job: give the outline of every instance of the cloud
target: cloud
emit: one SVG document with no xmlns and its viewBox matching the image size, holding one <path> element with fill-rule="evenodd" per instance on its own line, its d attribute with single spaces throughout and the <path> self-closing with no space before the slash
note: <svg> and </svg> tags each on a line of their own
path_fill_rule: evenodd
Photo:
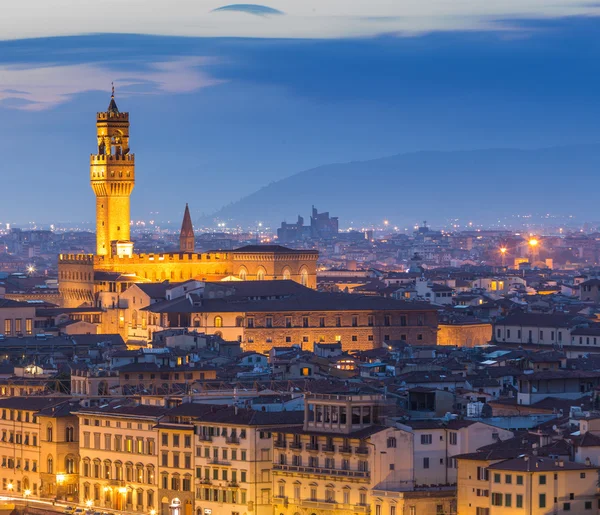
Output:
<svg viewBox="0 0 600 515">
<path fill-rule="evenodd" d="M 50 36 L 107 33 L 143 34 L 198 37 L 322 38 L 363 37 L 384 34 L 419 34 L 437 31 L 470 30 L 497 30 L 494 20 L 550 19 L 571 16 L 600 16 L 598 1 L 572 0 L 464 0 L 456 2 L 445 0 L 404 0 L 400 1 L 380 0 L 304 0 L 286 3 L 285 16 L 280 16 L 275 24 L 267 12 L 279 11 L 281 2 L 276 0 L 263 0 L 260 5 L 246 4 L 223 5 L 223 0 L 178 0 L 171 2 L 163 0 L 104 0 L 93 9 L 89 1 L 75 0 L 53 1 L 50 9 L 48 0 L 29 0 L 10 3 L 10 16 L 0 16 L 0 38 L 7 40 Z M 217 24 L 213 15 L 215 10 L 227 11 L 229 15 L 220 17 Z M 373 24 L 373 18 L 381 21 Z"/>
<path fill-rule="evenodd" d="M 44 110 L 65 102 L 75 95 L 86 92 L 101 90 L 109 91 L 110 84 L 114 81 L 118 89 L 118 94 L 123 97 L 136 94 L 181 93 L 191 92 L 203 87 L 212 86 L 222 82 L 209 76 L 199 68 L 209 63 L 210 59 L 202 57 L 189 57 L 160 62 L 154 62 L 139 70 L 133 71 L 111 67 L 108 63 L 58 65 L 33 63 L 14 65 L 0 65 L 0 106 L 28 110 Z"/>
<path fill-rule="evenodd" d="M 269 7 L 261 5 L 251 4 L 232 4 L 215 9 L 211 12 L 241 12 L 257 16 L 280 15 L 286 14 L 282 11 Z"/>
</svg>

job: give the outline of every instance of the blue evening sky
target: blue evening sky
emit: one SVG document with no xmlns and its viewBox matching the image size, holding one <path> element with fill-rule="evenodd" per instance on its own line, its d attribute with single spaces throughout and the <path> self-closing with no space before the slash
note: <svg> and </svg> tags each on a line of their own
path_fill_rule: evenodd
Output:
<svg viewBox="0 0 600 515">
<path fill-rule="evenodd" d="M 119 109 L 131 112 L 131 147 L 136 156 L 137 183 L 132 198 L 132 218 L 142 219 L 157 211 L 159 219 L 179 220 L 187 201 L 196 216 L 211 212 L 271 182 L 313 166 L 334 162 L 369 159 L 413 150 L 506 147 L 521 148 L 599 142 L 600 24 L 595 5 L 565 1 L 560 11 L 547 13 L 533 0 L 516 4 L 532 7 L 515 15 L 504 11 L 466 20 L 463 13 L 442 13 L 423 22 L 423 13 L 413 12 L 412 29 L 397 12 L 386 13 L 378 0 L 372 17 L 357 13 L 361 21 L 336 19 L 328 25 L 318 17 L 307 26 L 289 21 L 285 2 L 236 7 L 213 12 L 205 31 L 183 24 L 183 30 L 165 30 L 152 25 L 131 29 L 139 35 L 110 34 L 74 35 L 93 31 L 82 21 L 80 31 L 52 22 L 47 33 L 30 25 L 20 31 L 3 22 L 0 40 L 0 150 L 2 161 L 0 223 L 92 221 L 94 213 L 94 198 L 88 182 L 88 155 L 95 150 L 95 112 L 107 108 L 111 81 L 115 81 Z M 223 24 L 226 30 L 216 31 L 224 15 L 243 21 Z M 482 187 L 491 189 L 496 178 L 482 177 Z M 587 178 L 573 176 L 573 190 Z M 565 178 L 549 177 L 550 184 L 563 184 Z M 286 29 L 293 38 L 282 38 Z M 271 23 L 277 30 L 263 29 Z"/>
</svg>

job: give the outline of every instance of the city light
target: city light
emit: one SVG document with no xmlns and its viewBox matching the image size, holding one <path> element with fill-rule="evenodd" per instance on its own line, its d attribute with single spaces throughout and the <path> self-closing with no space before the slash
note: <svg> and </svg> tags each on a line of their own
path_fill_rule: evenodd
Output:
<svg viewBox="0 0 600 515">
<path fill-rule="evenodd" d="M 539 242 L 537 239 L 533 238 L 528 241 L 530 242 L 528 242 L 531 247 L 535 247 L 538 246 Z"/>
<path fill-rule="evenodd" d="M 93 506 L 93 502 L 90 498 L 89 500 L 86 500 L 85 505 L 86 503 L 86 507 L 91 508 Z"/>
<path fill-rule="evenodd" d="M 501 255 L 502 253 L 503 255 L 506 254 L 506 253 L 508 249 L 505 247 L 504 247 L 500 248 Z"/>
<path fill-rule="evenodd" d="M 56 476 L 56 480 L 59 485 L 63 483 L 65 480 L 65 475 L 63 474 L 57 474 Z"/>
</svg>

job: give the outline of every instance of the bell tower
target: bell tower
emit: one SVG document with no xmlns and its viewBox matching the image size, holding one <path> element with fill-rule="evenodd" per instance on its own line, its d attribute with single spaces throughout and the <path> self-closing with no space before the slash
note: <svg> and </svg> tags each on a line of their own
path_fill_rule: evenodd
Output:
<svg viewBox="0 0 600 515">
<path fill-rule="evenodd" d="M 113 85 L 111 98 L 107 111 L 97 113 L 97 153 L 90 156 L 90 175 L 91 185 L 96 197 L 96 222 L 97 256 L 113 256 L 113 249 L 123 247 L 131 248 L 130 239 L 130 195 L 133 189 L 135 181 L 135 166 L 134 155 L 130 154 L 129 143 L 129 113 L 120 113 L 116 104 Z"/>
</svg>

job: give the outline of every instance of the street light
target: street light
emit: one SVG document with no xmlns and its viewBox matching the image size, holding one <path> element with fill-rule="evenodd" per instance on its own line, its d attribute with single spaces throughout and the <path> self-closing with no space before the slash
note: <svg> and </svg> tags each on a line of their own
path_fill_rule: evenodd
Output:
<svg viewBox="0 0 600 515">
<path fill-rule="evenodd" d="M 7 488 L 8 490 L 12 492 L 12 491 L 14 487 L 13 483 L 8 483 Z"/>
<path fill-rule="evenodd" d="M 502 261 L 502 267 L 506 266 L 505 265 L 505 256 L 507 252 L 508 249 L 504 246 L 500 248 L 501 257 Z"/>
<path fill-rule="evenodd" d="M 26 489 L 23 494 L 24 497 L 26 502 L 26 508 L 28 508 L 28 499 L 31 494 L 31 490 L 27 489 Z"/>
</svg>

